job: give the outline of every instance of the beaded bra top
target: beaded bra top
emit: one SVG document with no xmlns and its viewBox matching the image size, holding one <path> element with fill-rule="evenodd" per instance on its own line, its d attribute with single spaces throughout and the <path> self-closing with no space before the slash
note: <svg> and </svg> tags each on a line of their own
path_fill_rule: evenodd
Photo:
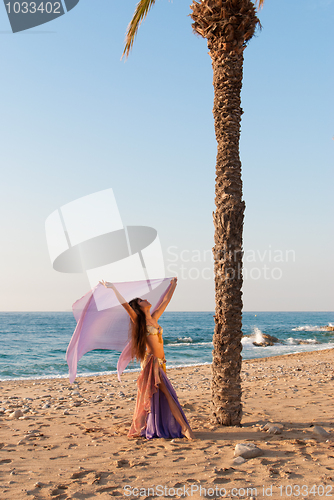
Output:
<svg viewBox="0 0 334 500">
<path fill-rule="evenodd" d="M 157 328 L 152 325 L 147 325 L 147 335 L 157 335 L 159 343 L 163 343 L 162 337 L 163 329 L 162 327 Z"/>
</svg>

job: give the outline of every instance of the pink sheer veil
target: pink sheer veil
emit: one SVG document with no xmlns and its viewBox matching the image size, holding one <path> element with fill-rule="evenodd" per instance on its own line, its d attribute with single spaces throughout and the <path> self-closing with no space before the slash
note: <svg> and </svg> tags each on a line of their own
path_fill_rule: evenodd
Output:
<svg viewBox="0 0 334 500">
<path fill-rule="evenodd" d="M 100 283 L 72 305 L 73 313 L 77 323 L 76 327 L 66 352 L 66 359 L 69 369 L 69 379 L 72 384 L 77 374 L 77 363 L 85 353 L 94 349 L 108 349 L 122 351 L 117 364 L 118 380 L 131 359 L 130 320 L 129 316 L 118 300 L 113 290 L 105 287 Z M 117 289 L 127 302 L 134 298 L 138 297 L 147 299 L 152 305 L 151 314 L 159 306 L 170 285 L 170 278 L 114 283 Z"/>
</svg>

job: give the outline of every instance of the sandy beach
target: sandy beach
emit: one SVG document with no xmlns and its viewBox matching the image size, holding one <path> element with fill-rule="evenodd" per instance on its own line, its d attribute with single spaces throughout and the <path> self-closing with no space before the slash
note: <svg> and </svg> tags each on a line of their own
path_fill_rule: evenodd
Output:
<svg viewBox="0 0 334 500">
<path fill-rule="evenodd" d="M 128 439 L 127 434 L 131 422 L 135 401 L 137 372 L 124 374 L 120 385 L 115 375 L 80 378 L 72 385 L 65 379 L 59 379 L 0 382 L 0 499 L 105 499 L 115 496 L 127 498 L 181 497 L 202 498 L 334 498 L 334 464 L 333 381 L 334 349 L 314 352 L 244 361 L 242 370 L 244 415 L 241 428 L 224 428 L 211 423 L 210 400 L 211 367 L 207 365 L 168 370 L 168 374 L 196 436 L 196 440 Z M 234 452 L 236 444 L 255 444 L 261 450 L 256 458 L 235 460 Z"/>
</svg>

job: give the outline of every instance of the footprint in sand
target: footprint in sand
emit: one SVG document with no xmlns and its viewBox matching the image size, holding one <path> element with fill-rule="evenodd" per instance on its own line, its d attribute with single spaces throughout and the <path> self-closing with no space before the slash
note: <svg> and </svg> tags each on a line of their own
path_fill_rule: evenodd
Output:
<svg viewBox="0 0 334 500">
<path fill-rule="evenodd" d="M 183 408 L 189 411 L 195 411 L 195 406 L 191 403 L 185 403 L 184 405 L 183 403 Z"/>
<path fill-rule="evenodd" d="M 181 447 L 173 448 L 173 452 L 176 453 L 184 452 L 185 451 L 192 450 L 194 449 L 190 447 L 180 446 Z"/>
<path fill-rule="evenodd" d="M 86 428 L 82 431 L 85 433 L 101 432 L 105 432 L 105 428 L 99 427 L 89 427 L 91 428 Z"/>
<path fill-rule="evenodd" d="M 231 479 L 226 478 L 218 477 L 214 479 L 211 482 L 214 484 L 223 484 L 231 481 L 229 480 Z"/>
<path fill-rule="evenodd" d="M 135 461 L 131 461 L 129 465 L 130 465 L 131 469 L 133 467 L 146 467 L 150 465 L 150 463 L 146 461 L 137 461 L 133 460 Z M 145 460 L 145 457 L 141 457 L 144 458 Z"/>
<path fill-rule="evenodd" d="M 65 496 L 64 489 L 65 491 L 68 487 L 65 485 L 59 485 L 59 486 L 50 490 L 49 491 L 50 496 L 57 499 L 65 498 Z M 35 496 L 34 498 L 36 498 Z"/>
<path fill-rule="evenodd" d="M 112 492 L 112 496 L 121 496 L 121 493 L 117 491 L 120 487 L 119 485 L 117 486 L 111 486 L 107 487 L 107 486 L 99 488 L 96 489 L 96 492 L 99 493 L 108 492 Z"/>
<path fill-rule="evenodd" d="M 7 464 L 12 462 L 14 460 L 8 459 L 0 459 L 0 464 Z"/>
<path fill-rule="evenodd" d="M 94 471 L 87 470 L 88 471 L 84 470 L 85 471 L 76 472 L 71 475 L 70 479 L 80 479 L 84 477 L 88 474 L 89 474 Z"/>
<path fill-rule="evenodd" d="M 67 455 L 58 455 L 60 456 L 53 457 L 49 457 L 49 460 L 55 460 L 63 458 L 67 458 L 69 456 Z"/>
<path fill-rule="evenodd" d="M 130 467 L 130 463 L 129 460 L 123 459 L 119 459 L 121 460 L 116 460 L 114 463 L 114 465 L 118 468 Z"/>
</svg>

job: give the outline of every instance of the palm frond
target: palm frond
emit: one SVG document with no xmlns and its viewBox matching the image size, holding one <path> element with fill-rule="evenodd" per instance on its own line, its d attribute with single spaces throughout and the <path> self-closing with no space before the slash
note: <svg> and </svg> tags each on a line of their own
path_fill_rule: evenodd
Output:
<svg viewBox="0 0 334 500">
<path fill-rule="evenodd" d="M 264 1 L 266 0 L 256 0 L 255 3 L 258 7 L 258 9 L 262 8 L 264 4 Z"/>
<path fill-rule="evenodd" d="M 155 3 L 155 0 L 140 0 L 136 7 L 136 9 L 132 19 L 127 29 L 125 44 L 125 46 L 122 57 L 124 56 L 128 57 L 134 42 L 136 35 L 141 23 L 146 17 L 149 11 Z"/>
</svg>

